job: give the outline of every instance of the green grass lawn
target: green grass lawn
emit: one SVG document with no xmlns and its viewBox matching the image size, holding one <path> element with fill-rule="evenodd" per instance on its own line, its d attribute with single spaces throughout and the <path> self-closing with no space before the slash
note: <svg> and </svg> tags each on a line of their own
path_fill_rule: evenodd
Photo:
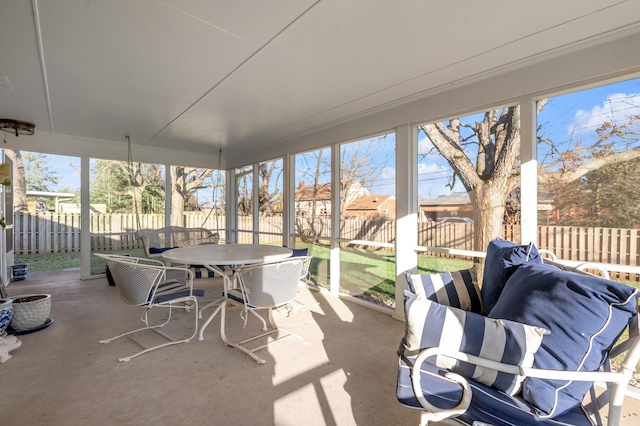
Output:
<svg viewBox="0 0 640 426">
<path fill-rule="evenodd" d="M 341 265 L 341 292 L 388 306 L 395 306 L 395 252 L 383 250 L 370 250 L 348 247 L 341 249 L 340 261 Z M 428 273 L 461 270 L 471 267 L 472 262 L 467 260 L 419 255 L 418 260 L 419 265 L 418 269 L 419 273 Z M 327 245 L 316 244 L 313 253 L 313 258 L 310 268 L 312 278 L 320 286 L 328 288 L 330 279 L 329 258 L 330 249 Z M 304 245 L 299 245 L 295 248 L 302 248 Z"/>
<path fill-rule="evenodd" d="M 81 252 L 69 252 L 67 253 L 59 253 L 44 255 L 24 255 L 16 256 L 14 260 L 14 264 L 28 264 L 28 272 L 41 272 L 45 271 L 80 268 L 80 261 Z M 91 272 L 98 273 L 104 272 L 105 264 L 103 260 L 95 256 L 91 256 Z M 117 254 L 129 254 L 138 257 L 144 257 L 144 249 L 132 249 L 118 252 L 111 252 Z"/>
</svg>

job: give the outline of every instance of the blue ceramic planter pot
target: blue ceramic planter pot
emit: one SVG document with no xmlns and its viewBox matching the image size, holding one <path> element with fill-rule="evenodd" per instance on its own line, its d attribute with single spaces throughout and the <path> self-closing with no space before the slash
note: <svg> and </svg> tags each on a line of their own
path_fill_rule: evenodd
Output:
<svg viewBox="0 0 640 426">
<path fill-rule="evenodd" d="M 9 325 L 11 321 L 13 313 L 13 308 L 12 299 L 0 299 L 0 336 L 4 333 L 6 329 Z"/>
<path fill-rule="evenodd" d="M 21 281 L 26 279 L 27 278 L 28 268 L 28 264 L 16 264 L 11 266 L 11 280 L 14 281 Z"/>
</svg>

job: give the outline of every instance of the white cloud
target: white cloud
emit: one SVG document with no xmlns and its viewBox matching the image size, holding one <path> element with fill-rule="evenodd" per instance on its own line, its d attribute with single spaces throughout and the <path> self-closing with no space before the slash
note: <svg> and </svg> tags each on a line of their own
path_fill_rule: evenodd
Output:
<svg viewBox="0 0 640 426">
<path fill-rule="evenodd" d="M 610 95 L 601 105 L 597 105 L 590 111 L 579 109 L 575 115 L 575 120 L 573 124 L 569 129 L 569 133 L 587 133 L 592 132 L 599 128 L 606 122 L 610 122 L 614 124 L 621 124 L 627 121 L 629 117 L 640 114 L 640 94 L 630 94 L 619 93 Z"/>
<path fill-rule="evenodd" d="M 443 173 L 443 177 L 448 171 L 446 168 L 438 164 L 434 163 L 419 163 L 418 166 L 418 175 L 430 174 Z"/>
<path fill-rule="evenodd" d="M 395 168 L 389 167 L 384 167 L 380 174 L 380 179 L 395 179 L 396 175 Z"/>
<path fill-rule="evenodd" d="M 381 171 L 379 176 L 377 177 L 372 189 L 374 194 L 381 195 L 391 195 L 395 196 L 395 191 L 396 173 L 395 168 L 389 167 L 384 167 Z"/>
<path fill-rule="evenodd" d="M 425 134 L 421 134 L 422 137 L 419 139 L 418 144 L 418 153 L 422 155 L 429 153 L 433 148 L 434 147 L 432 142 L 431 141 Z"/>
</svg>

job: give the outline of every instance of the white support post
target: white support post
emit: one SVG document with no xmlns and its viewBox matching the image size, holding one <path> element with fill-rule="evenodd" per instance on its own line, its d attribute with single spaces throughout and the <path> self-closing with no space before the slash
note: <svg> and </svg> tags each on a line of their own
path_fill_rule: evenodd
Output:
<svg viewBox="0 0 640 426">
<path fill-rule="evenodd" d="M 165 191 L 164 207 L 165 217 L 165 227 L 168 227 L 172 225 L 171 221 L 172 211 L 172 197 L 173 191 L 172 186 L 173 176 L 172 169 L 170 164 L 165 164 L 165 186 L 168 190 Z"/>
<path fill-rule="evenodd" d="M 418 258 L 415 249 L 417 245 L 418 224 L 417 161 L 417 129 L 410 125 L 405 125 L 396 128 L 396 240 L 395 244 L 396 256 L 396 273 L 395 296 L 396 306 L 393 318 L 404 319 L 404 309 L 403 304 L 404 296 L 403 291 L 408 288 L 404 273 L 410 271 L 416 272 Z"/>
<path fill-rule="evenodd" d="M 340 229 L 340 144 L 333 144 L 331 147 L 331 216 L 330 255 L 330 293 L 337 296 L 340 289 L 340 246 L 338 241 Z"/>
<path fill-rule="evenodd" d="M 90 214 L 90 158 L 86 156 L 81 156 L 81 191 L 80 195 L 81 205 L 81 279 L 86 279 L 92 277 L 91 268 L 91 263 L 92 249 L 91 250 Z"/>
<path fill-rule="evenodd" d="M 259 216 L 260 210 L 259 202 L 260 170 L 260 163 L 254 163 L 253 166 L 252 193 L 252 208 L 253 212 L 252 217 L 252 238 L 253 244 L 259 244 L 260 240 L 259 227 L 260 220 Z"/>
<path fill-rule="evenodd" d="M 227 242 L 238 242 L 238 203 L 237 180 L 235 173 L 235 169 L 228 169 L 224 172 L 226 173 L 225 184 L 226 188 L 225 195 L 225 230 Z"/>
<path fill-rule="evenodd" d="M 532 242 L 537 245 L 538 228 L 537 209 L 538 202 L 537 197 L 537 144 L 536 125 L 537 121 L 536 104 L 536 100 L 532 99 L 528 99 L 520 103 L 521 137 L 521 243 L 526 244 Z"/>
<path fill-rule="evenodd" d="M 295 170 L 295 155 L 287 154 L 283 158 L 283 227 L 283 244 L 291 248 L 295 243 L 295 237 L 293 237 L 295 230 L 295 202 L 294 198 L 295 194 L 295 184 L 294 180 Z"/>
</svg>

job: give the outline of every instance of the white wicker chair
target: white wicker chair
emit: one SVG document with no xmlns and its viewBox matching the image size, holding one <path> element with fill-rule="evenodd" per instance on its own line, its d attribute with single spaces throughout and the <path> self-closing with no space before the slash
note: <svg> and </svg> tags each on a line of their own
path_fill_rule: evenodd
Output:
<svg viewBox="0 0 640 426">
<path fill-rule="evenodd" d="M 128 336 L 145 349 L 132 355 L 120 358 L 119 361 L 128 361 L 133 358 L 153 350 L 166 346 L 189 342 L 196 335 L 198 328 L 198 305 L 197 296 L 204 296 L 204 290 L 193 290 L 193 275 L 190 269 L 166 266 L 161 262 L 148 259 L 106 254 L 95 254 L 105 260 L 109 269 L 121 298 L 125 303 L 144 308 L 140 318 L 146 326 L 100 341 L 105 344 L 124 336 Z M 188 312 L 192 309 L 194 317 L 194 330 L 188 337 L 176 340 L 159 329 L 168 324 L 172 317 L 173 308 L 183 309 Z M 151 330 L 166 338 L 168 342 L 151 347 L 147 347 L 129 335 L 146 330 Z M 148 315 L 150 309 L 159 307 L 170 309 L 168 317 L 165 321 L 155 325 L 150 325 Z M 176 271 L 184 273 L 187 283 L 183 284 L 173 279 L 167 280 L 167 271 Z"/>
<path fill-rule="evenodd" d="M 143 229 L 135 232 L 136 239 L 141 241 L 147 257 L 160 257 L 163 251 L 173 248 L 204 243 L 212 243 L 214 244 L 219 242 L 219 234 L 203 228 L 188 228 L 176 226 L 171 226 L 157 229 Z"/>
<path fill-rule="evenodd" d="M 300 258 L 289 258 L 284 260 L 239 268 L 235 274 L 239 288 L 231 289 L 227 292 L 225 303 L 231 303 L 242 304 L 244 308 L 241 315 L 246 325 L 249 311 L 255 315 L 255 310 L 268 309 L 268 320 L 272 329 L 256 336 L 237 343 L 232 343 L 227 339 L 225 331 L 225 308 L 221 308 L 221 337 L 226 344 L 237 348 L 251 356 L 259 365 L 266 362 L 254 353 L 270 344 L 289 336 L 295 337 L 303 343 L 309 343 L 300 337 L 286 330 L 276 327 L 273 322 L 272 309 L 284 306 L 294 302 L 297 296 L 304 259 Z M 244 344 L 265 337 L 278 332 L 280 336 L 261 345 L 250 349 Z M 267 328 L 263 325 L 263 331 Z"/>
</svg>

